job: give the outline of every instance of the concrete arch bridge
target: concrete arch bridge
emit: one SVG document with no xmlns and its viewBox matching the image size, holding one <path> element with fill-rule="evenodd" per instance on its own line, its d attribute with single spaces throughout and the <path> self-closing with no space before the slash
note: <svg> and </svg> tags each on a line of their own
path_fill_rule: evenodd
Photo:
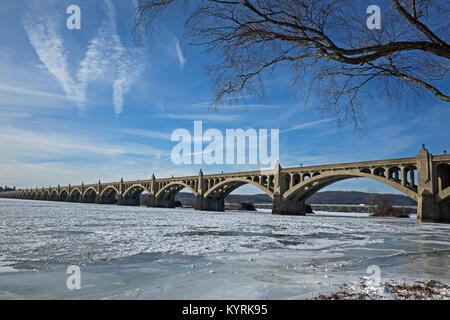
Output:
<svg viewBox="0 0 450 320">
<path fill-rule="evenodd" d="M 336 182 L 352 178 L 363 177 L 378 181 L 394 188 L 417 202 L 417 221 L 450 222 L 450 154 L 433 155 L 423 146 L 416 157 L 312 166 L 283 168 L 279 164 L 272 170 L 253 171 L 204 175 L 201 170 L 197 176 L 176 177 L 156 179 L 154 175 L 149 180 L 125 181 L 105 183 L 73 185 L 44 188 L 24 189 L 0 193 L 1 198 L 112 204 L 136 206 L 140 204 L 140 193 L 147 192 L 149 196 L 148 207 L 175 207 L 175 195 L 186 187 L 196 196 L 195 209 L 200 210 L 221 211 L 225 209 L 224 201 L 226 196 L 244 184 L 252 184 L 270 196 L 273 202 L 272 214 L 305 214 L 305 201 L 316 192 Z"/>
</svg>

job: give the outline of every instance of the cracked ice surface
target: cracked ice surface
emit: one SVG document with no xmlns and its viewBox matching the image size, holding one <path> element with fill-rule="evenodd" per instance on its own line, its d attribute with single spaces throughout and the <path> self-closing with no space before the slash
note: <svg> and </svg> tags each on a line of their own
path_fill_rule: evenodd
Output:
<svg viewBox="0 0 450 320">
<path fill-rule="evenodd" d="M 450 226 L 439 224 L 417 224 L 414 219 L 370 218 L 363 214 L 320 213 L 304 216 L 276 216 L 266 212 L 201 212 L 189 209 L 168 209 L 35 201 L 2 200 L 0 202 L 0 298 L 122 298 L 265 299 L 301 299 L 332 292 L 342 285 L 357 285 L 362 277 L 368 277 L 367 268 L 373 264 L 380 268 L 383 283 L 392 280 L 408 282 L 434 280 L 449 284 Z M 81 267 L 82 290 L 70 291 L 65 288 L 66 268 L 70 265 L 77 265 Z"/>
</svg>

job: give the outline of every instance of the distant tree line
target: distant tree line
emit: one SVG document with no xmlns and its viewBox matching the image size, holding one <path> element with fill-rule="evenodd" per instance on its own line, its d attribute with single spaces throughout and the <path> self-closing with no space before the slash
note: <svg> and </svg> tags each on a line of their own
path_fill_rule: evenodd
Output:
<svg viewBox="0 0 450 320">
<path fill-rule="evenodd" d="M 16 189 L 16 187 L 11 187 L 13 188 L 6 186 L 4 187 L 0 187 L 0 192 L 15 191 Z"/>
<path fill-rule="evenodd" d="M 373 203 L 374 206 L 384 204 L 388 204 L 396 206 L 414 206 L 418 205 L 415 201 L 408 197 L 400 194 L 387 194 L 371 193 L 351 191 L 326 191 L 322 192 L 319 192 L 310 197 L 307 201 L 308 204 L 342 204 L 357 205 L 364 204 L 369 205 Z M 246 195 L 232 194 L 226 197 L 225 202 L 250 202 L 255 204 L 260 203 L 271 203 L 272 199 L 268 195 L 264 194 Z M 183 203 L 183 205 L 187 205 L 195 203 L 195 196 L 191 193 L 181 192 L 177 194 L 176 199 Z M 143 194 L 143 198 L 147 197 Z"/>
<path fill-rule="evenodd" d="M 385 203 L 385 204 L 378 205 L 375 210 L 376 211 L 371 214 L 371 216 L 376 217 L 395 217 L 408 218 L 410 213 L 411 214 L 415 214 L 414 210 L 412 210 L 408 208 L 394 208 L 389 204 Z"/>
</svg>

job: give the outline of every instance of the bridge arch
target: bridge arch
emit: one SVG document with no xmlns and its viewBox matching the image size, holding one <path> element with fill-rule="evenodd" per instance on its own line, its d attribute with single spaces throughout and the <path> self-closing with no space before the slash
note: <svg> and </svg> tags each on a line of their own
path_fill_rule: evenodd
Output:
<svg viewBox="0 0 450 320">
<path fill-rule="evenodd" d="M 157 206 L 166 207 L 175 207 L 175 197 L 179 192 L 185 188 L 187 188 L 197 197 L 198 193 L 193 187 L 186 183 L 182 181 L 175 181 L 167 184 L 160 189 L 155 195 L 155 202 Z"/>
<path fill-rule="evenodd" d="M 408 165 L 410 166 L 406 166 L 403 170 L 404 180 L 406 185 L 414 189 L 417 189 L 416 179 L 417 177 L 417 167 L 413 165 Z"/>
<path fill-rule="evenodd" d="M 117 200 L 120 194 L 119 190 L 114 186 L 108 186 L 99 194 L 100 203 L 105 204 L 116 204 L 117 202 Z"/>
<path fill-rule="evenodd" d="M 439 200 L 441 201 L 445 201 L 450 200 L 450 188 L 446 188 L 446 189 L 440 192 L 439 193 Z"/>
<path fill-rule="evenodd" d="M 450 163 L 441 163 L 436 166 L 437 183 L 439 199 L 442 203 L 446 202 L 448 204 L 447 207 L 450 207 L 450 167 Z M 450 216 L 450 208 L 448 209 Z"/>
<path fill-rule="evenodd" d="M 450 187 L 447 187 L 447 188 L 439 192 L 439 201 L 437 204 L 439 207 L 439 209 L 441 217 L 442 217 L 448 221 L 450 221 Z"/>
<path fill-rule="evenodd" d="M 251 176 L 243 177 L 236 177 L 228 178 L 224 179 L 211 187 L 207 190 L 203 196 L 202 210 L 221 211 L 225 211 L 225 198 L 231 193 L 235 190 L 244 185 L 249 184 L 253 185 L 268 195 L 272 199 L 274 198 L 273 191 L 272 192 L 274 175 L 262 175 L 260 179 L 255 179 Z"/>
<path fill-rule="evenodd" d="M 72 202 L 79 202 L 81 198 L 82 193 L 80 189 L 79 188 L 75 188 L 70 192 L 69 197 L 69 201 Z"/>
<path fill-rule="evenodd" d="M 439 207 L 440 219 L 450 221 L 450 163 L 441 163 L 436 166 L 437 184 L 438 193 L 439 201 L 437 204 Z"/>
<path fill-rule="evenodd" d="M 68 201 L 69 197 L 69 194 L 67 190 L 66 189 L 62 189 L 60 192 L 59 197 L 59 201 Z"/>
<path fill-rule="evenodd" d="M 98 193 L 96 189 L 92 187 L 90 187 L 86 189 L 82 195 L 82 201 L 86 203 L 95 203 L 98 195 Z"/>
<path fill-rule="evenodd" d="M 50 194 L 48 190 L 45 190 L 42 195 L 42 200 L 46 200 L 46 201 L 50 200 Z"/>
<path fill-rule="evenodd" d="M 450 164 L 444 163 L 440 163 L 442 164 L 437 165 L 436 170 L 437 168 L 438 188 L 439 190 L 443 190 L 447 189 L 450 185 Z"/>
<path fill-rule="evenodd" d="M 259 183 L 254 181 L 254 179 L 238 178 L 229 178 L 215 185 L 208 190 L 204 195 L 205 198 L 214 199 L 223 199 L 232 192 L 238 188 L 246 184 L 251 184 L 255 186 L 271 197 L 273 200 L 273 192 L 268 189 Z"/>
<path fill-rule="evenodd" d="M 108 186 L 104 188 L 101 192 L 99 196 L 102 197 L 106 194 L 112 191 L 115 191 L 118 195 L 119 193 L 119 192 L 117 188 L 113 186 Z"/>
<path fill-rule="evenodd" d="M 59 198 L 57 190 L 52 190 L 50 194 L 50 200 L 53 201 L 57 201 Z"/>
<path fill-rule="evenodd" d="M 122 196 L 121 200 L 123 205 L 130 205 L 139 206 L 140 204 L 140 197 L 143 192 L 145 192 L 149 194 L 151 193 L 144 185 L 140 184 L 134 184 L 132 185 L 126 189 Z"/>
<path fill-rule="evenodd" d="M 133 193 L 137 190 L 141 190 L 140 193 L 145 192 L 147 192 L 149 194 L 151 193 L 146 187 L 141 184 L 133 184 L 133 185 L 126 189 L 126 190 L 123 195 L 125 197 L 132 193 Z"/>
<path fill-rule="evenodd" d="M 296 173 L 292 174 L 292 178 L 291 181 L 293 186 L 294 186 L 300 183 L 301 181 L 301 175 L 299 173 Z"/>
<path fill-rule="evenodd" d="M 197 191 L 189 185 L 181 181 L 176 181 L 178 182 L 172 182 L 166 185 L 162 188 L 156 193 L 156 198 L 160 198 L 164 193 L 168 193 L 168 190 L 173 189 L 173 187 L 181 187 L 175 192 L 177 193 L 182 190 L 182 189 L 187 188 L 195 195 L 197 195 Z M 176 190 L 172 190 L 172 192 L 174 191 Z"/>
<path fill-rule="evenodd" d="M 392 179 L 398 182 L 400 182 L 402 179 L 402 171 L 400 167 L 397 166 L 393 166 L 388 168 L 387 178 L 390 179 Z"/>
<path fill-rule="evenodd" d="M 399 191 L 417 202 L 418 197 L 417 192 L 413 189 L 407 186 L 403 186 L 400 182 L 395 182 L 397 180 L 389 179 L 382 175 L 380 175 L 382 171 L 378 170 L 377 174 L 371 174 L 357 170 L 345 171 L 347 172 L 338 173 L 334 172 L 330 173 L 321 173 L 323 174 L 311 178 L 297 185 L 284 193 L 283 198 L 285 200 L 298 200 L 303 201 L 307 199 L 315 193 L 324 188 L 332 184 L 343 180 L 360 177 L 367 178 L 383 183 Z"/>
</svg>

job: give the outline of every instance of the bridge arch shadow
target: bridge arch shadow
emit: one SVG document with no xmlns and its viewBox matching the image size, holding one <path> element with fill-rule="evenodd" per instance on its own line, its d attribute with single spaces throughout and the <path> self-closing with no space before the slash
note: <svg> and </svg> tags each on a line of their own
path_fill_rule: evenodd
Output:
<svg viewBox="0 0 450 320">
<path fill-rule="evenodd" d="M 153 206 L 159 207 L 174 208 L 176 205 L 176 195 L 180 193 L 184 189 L 188 189 L 196 198 L 198 194 L 196 190 L 197 186 L 194 182 L 182 181 L 175 181 L 173 182 L 163 182 L 158 186 L 159 190 L 155 195 L 153 200 Z"/>
<path fill-rule="evenodd" d="M 254 177 L 249 176 L 245 178 L 238 178 L 238 177 L 226 179 L 215 184 L 210 187 L 204 194 L 204 200 L 203 208 L 204 210 L 221 211 L 225 211 L 225 200 L 227 196 L 241 187 L 245 185 L 250 185 L 255 187 L 260 190 L 264 193 L 268 195 L 272 200 L 274 196 L 273 191 L 273 187 L 271 187 L 270 178 L 273 184 L 273 176 Z M 264 183 L 270 187 L 268 188 L 261 184 Z"/>
<path fill-rule="evenodd" d="M 450 217 L 450 163 L 441 163 L 436 167 L 437 171 L 437 185 L 438 191 L 439 203 L 438 203 L 441 216 Z"/>
<path fill-rule="evenodd" d="M 84 192 L 82 196 L 82 202 L 87 203 L 95 203 L 97 199 L 98 194 L 96 189 L 92 187 L 88 187 Z"/>
<path fill-rule="evenodd" d="M 65 189 L 64 189 L 60 191 L 59 197 L 59 201 L 68 201 L 69 197 L 69 194 L 67 190 Z"/>
<path fill-rule="evenodd" d="M 144 185 L 140 184 L 133 184 L 127 188 L 123 194 L 120 200 L 119 204 L 124 205 L 139 206 L 141 202 L 141 195 L 144 193 L 150 194 L 151 193 Z"/>
<path fill-rule="evenodd" d="M 99 203 L 104 204 L 117 204 L 117 201 L 119 197 L 119 192 L 117 188 L 113 186 L 108 186 L 100 193 L 99 198 Z"/>
<path fill-rule="evenodd" d="M 50 199 L 48 200 L 53 201 L 58 201 L 59 198 L 58 193 L 56 190 L 53 190 L 50 194 Z"/>
<path fill-rule="evenodd" d="M 80 202 L 82 195 L 80 189 L 76 188 L 72 190 L 71 191 L 68 200 L 70 202 Z"/>
</svg>

